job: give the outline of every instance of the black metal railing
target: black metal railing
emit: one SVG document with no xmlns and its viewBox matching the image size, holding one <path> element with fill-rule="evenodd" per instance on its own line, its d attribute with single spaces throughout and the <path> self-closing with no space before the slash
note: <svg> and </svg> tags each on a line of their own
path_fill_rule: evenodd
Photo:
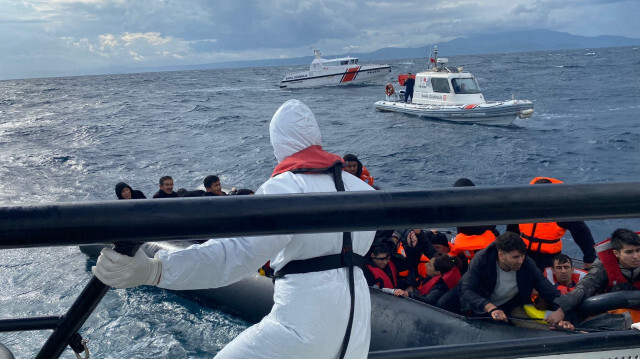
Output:
<svg viewBox="0 0 640 359">
<path fill-rule="evenodd" d="M 263 235 L 283 233 L 338 232 L 348 230 L 364 230 L 427 227 L 439 227 L 518 223 L 536 221 L 560 221 L 640 217 L 640 182 L 615 183 L 453 188 L 418 191 L 383 191 L 251 196 L 239 196 L 153 200 L 88 202 L 0 206 L 0 249 L 79 245 L 98 243 L 116 243 L 116 250 L 130 254 L 141 242 L 201 238 L 216 238 L 243 235 Z M 54 329 L 53 333 L 38 354 L 37 358 L 58 358 L 109 289 L 93 277 L 66 314 L 58 317 L 0 319 L 0 331 Z M 420 357 L 415 351 L 395 352 L 393 357 Z M 389 357 L 382 354 L 371 353 L 375 357 Z"/>
</svg>

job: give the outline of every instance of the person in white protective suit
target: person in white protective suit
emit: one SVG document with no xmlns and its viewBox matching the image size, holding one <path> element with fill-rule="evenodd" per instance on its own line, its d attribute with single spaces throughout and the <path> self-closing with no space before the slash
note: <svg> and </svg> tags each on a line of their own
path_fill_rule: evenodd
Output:
<svg viewBox="0 0 640 359">
<path fill-rule="evenodd" d="M 161 251 L 150 259 L 140 250 L 132 257 L 122 255 L 110 249 L 104 249 L 92 271 L 103 283 L 116 288 L 126 288 L 142 285 L 151 285 L 174 290 L 200 289 L 226 286 L 254 273 L 267 261 L 271 259 L 271 267 L 278 273 L 290 262 L 342 253 L 343 233 L 277 235 L 227 239 L 212 239 L 202 244 L 171 252 Z M 274 281 L 274 305 L 270 313 L 260 322 L 247 329 L 222 349 L 216 357 L 223 358 L 339 358 L 342 348 L 351 308 L 348 268 L 342 267 L 333 269 L 285 275 Z M 317 169 L 341 160 L 339 156 L 323 151 L 321 147 L 321 134 L 313 114 L 307 106 L 298 100 L 289 100 L 282 105 L 273 116 L 269 127 L 271 143 L 279 164 L 271 178 L 256 191 L 256 195 L 319 192 L 335 192 L 337 187 L 331 174 L 306 169 Z M 370 295 L 366 280 L 360 268 L 354 267 L 354 299 L 352 329 L 344 358 L 367 358 L 370 339 Z M 353 253 L 363 256 L 371 246 L 375 232 L 351 232 Z M 347 172 L 339 171 L 345 191 L 367 191 L 373 188 Z"/>
</svg>

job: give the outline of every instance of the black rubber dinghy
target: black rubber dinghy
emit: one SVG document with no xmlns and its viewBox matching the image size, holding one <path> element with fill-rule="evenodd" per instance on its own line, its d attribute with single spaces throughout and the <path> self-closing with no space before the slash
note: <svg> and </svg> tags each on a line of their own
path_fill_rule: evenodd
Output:
<svg viewBox="0 0 640 359">
<path fill-rule="evenodd" d="M 371 345 L 370 350 L 373 351 L 428 346 L 475 343 L 515 339 L 567 335 L 571 333 L 559 331 L 551 331 L 547 325 L 528 320 L 514 320 L 509 324 L 495 322 L 489 318 L 469 318 L 448 312 L 421 302 L 406 298 L 393 296 L 371 287 L 372 322 Z M 205 306 L 226 312 L 253 323 L 258 322 L 269 313 L 273 304 L 273 280 L 256 274 L 226 287 L 202 290 L 172 291 L 177 294 Z M 194 243 L 189 241 L 182 242 L 152 242 L 144 244 L 142 248 L 149 256 L 153 256 L 159 249 L 174 249 L 186 247 Z M 81 246 L 83 253 L 93 257 L 97 256 L 104 245 Z"/>
</svg>

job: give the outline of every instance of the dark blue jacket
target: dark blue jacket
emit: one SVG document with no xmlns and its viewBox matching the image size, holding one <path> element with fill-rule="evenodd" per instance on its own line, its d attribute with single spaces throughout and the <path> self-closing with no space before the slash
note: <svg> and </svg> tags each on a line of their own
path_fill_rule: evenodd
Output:
<svg viewBox="0 0 640 359">
<path fill-rule="evenodd" d="M 497 276 L 496 265 L 498 257 L 498 252 L 494 242 L 486 248 L 476 253 L 475 257 L 471 260 L 468 271 L 464 274 L 460 282 L 461 297 L 460 298 L 462 311 L 472 310 L 478 313 L 483 313 L 485 305 L 489 303 L 490 296 L 496 286 Z M 538 291 L 540 296 L 555 309 L 558 306 L 553 302 L 556 297 L 560 296 L 560 292 L 546 279 L 538 268 L 533 260 L 527 257 L 524 262 L 520 270 L 517 271 L 516 278 L 518 289 L 518 293 L 523 303 L 531 303 L 531 293 L 534 288 Z"/>
</svg>

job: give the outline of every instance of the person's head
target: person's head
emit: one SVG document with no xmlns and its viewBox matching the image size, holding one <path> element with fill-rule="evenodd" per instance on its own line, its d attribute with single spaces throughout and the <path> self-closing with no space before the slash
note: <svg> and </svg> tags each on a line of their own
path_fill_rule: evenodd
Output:
<svg viewBox="0 0 640 359">
<path fill-rule="evenodd" d="M 451 257 L 446 254 L 438 252 L 433 257 L 427 264 L 427 274 L 430 276 L 440 275 L 448 272 L 452 269 L 457 266 L 459 259 L 456 257 Z"/>
<path fill-rule="evenodd" d="M 519 271 L 525 259 L 526 245 L 520 236 L 515 233 L 507 231 L 501 234 L 495 241 L 498 254 L 498 263 L 501 269 L 508 271 L 514 270 Z"/>
<path fill-rule="evenodd" d="M 116 195 L 118 199 L 132 199 L 132 188 L 127 184 L 123 182 L 121 182 L 116 184 L 115 189 Z"/>
<path fill-rule="evenodd" d="M 475 185 L 470 179 L 466 178 L 460 178 L 454 182 L 453 187 L 458 187 L 475 186 Z"/>
<path fill-rule="evenodd" d="M 611 243 L 614 255 L 617 257 L 620 264 L 623 268 L 634 269 L 640 267 L 640 237 L 634 232 L 630 230 L 622 228 L 619 228 L 614 231 L 611 236 Z"/>
<path fill-rule="evenodd" d="M 269 127 L 270 141 L 274 150 L 274 155 L 279 162 L 290 156 L 311 146 L 322 146 L 321 133 L 313 113 L 305 104 L 298 100 L 291 99 L 285 102 L 276 112 L 273 116 Z"/>
<path fill-rule="evenodd" d="M 399 232 L 395 231 L 394 231 L 391 236 L 391 239 L 394 244 L 395 245 L 397 245 L 399 241 L 400 243 L 400 238 L 401 236 Z"/>
<path fill-rule="evenodd" d="M 564 254 L 560 253 L 555 255 L 552 262 L 552 272 L 556 279 L 558 283 L 566 286 L 570 285 L 572 281 L 573 265 L 571 258 Z"/>
<path fill-rule="evenodd" d="M 172 194 L 173 192 L 173 187 L 174 185 L 173 180 L 171 176 L 162 176 L 159 181 L 159 187 L 161 191 L 167 194 Z"/>
<path fill-rule="evenodd" d="M 372 262 L 378 267 L 382 269 L 386 268 L 390 260 L 390 252 L 389 247 L 385 244 L 380 243 L 375 245 L 371 249 L 370 254 Z"/>
<path fill-rule="evenodd" d="M 347 154 L 343 156 L 344 164 L 344 168 L 343 166 L 344 171 L 345 171 L 359 178 L 362 173 L 362 164 L 359 159 L 355 155 L 351 154 Z"/>
<path fill-rule="evenodd" d="M 431 239 L 431 242 L 433 246 L 438 252 L 447 254 L 450 250 L 449 242 L 447 237 L 444 233 L 440 232 L 435 232 Z"/>
<path fill-rule="evenodd" d="M 208 192 L 213 193 L 217 195 L 223 195 L 221 183 L 219 177 L 214 175 L 210 175 L 205 178 L 203 182 L 206 192 Z"/>
</svg>

